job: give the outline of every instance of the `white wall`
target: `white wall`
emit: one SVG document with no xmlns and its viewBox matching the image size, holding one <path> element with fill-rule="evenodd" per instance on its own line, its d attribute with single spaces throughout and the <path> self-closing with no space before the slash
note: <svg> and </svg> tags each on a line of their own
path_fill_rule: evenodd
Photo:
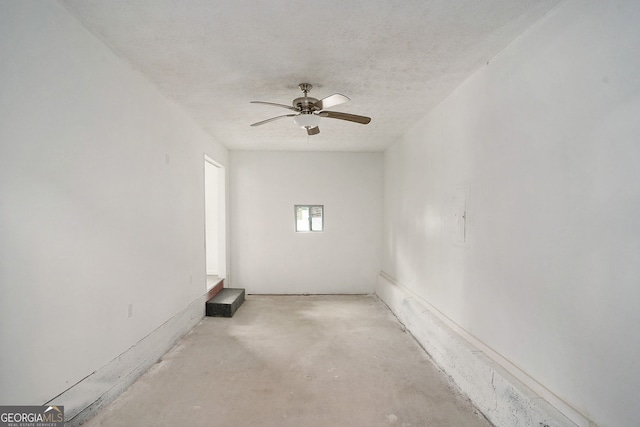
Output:
<svg viewBox="0 0 640 427">
<path fill-rule="evenodd" d="M 324 293 L 372 293 L 380 264 L 382 193 L 382 157 L 380 153 L 258 152 L 231 151 L 230 156 L 231 171 L 230 180 L 232 225 L 231 230 L 231 256 L 233 260 L 231 270 L 234 286 L 243 287 L 250 293 Z M 295 233 L 294 228 L 294 204 L 324 204 L 324 233 Z"/>
<path fill-rule="evenodd" d="M 0 243 L 0 404 L 43 404 L 119 356 L 205 294 L 203 158 L 205 154 L 226 165 L 228 151 L 215 142 L 171 102 L 84 29 L 67 11 L 54 1 L 22 2 L 3 1 L 0 5 Z"/>
<path fill-rule="evenodd" d="M 559 5 L 453 93 L 385 153 L 383 265 L 384 272 L 584 414 L 602 426 L 633 426 L 640 420 L 640 311 L 637 306 L 640 299 L 640 167 L 640 1 L 568 0 Z M 456 243 L 455 195 L 460 187 L 466 193 L 467 229 L 466 243 Z"/>
</svg>

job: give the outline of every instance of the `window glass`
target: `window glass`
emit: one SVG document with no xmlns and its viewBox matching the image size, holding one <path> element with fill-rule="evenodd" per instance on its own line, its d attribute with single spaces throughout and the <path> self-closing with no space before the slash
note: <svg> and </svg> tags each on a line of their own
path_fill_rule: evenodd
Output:
<svg viewBox="0 0 640 427">
<path fill-rule="evenodd" d="M 309 210 L 309 206 L 296 206 L 296 231 L 310 231 Z"/>
<path fill-rule="evenodd" d="M 322 213 L 323 209 L 321 206 L 314 206 L 310 208 L 311 224 L 311 231 L 323 231 L 323 217 Z"/>
<path fill-rule="evenodd" d="M 323 231 L 323 205 L 295 205 L 296 232 L 319 232 Z"/>
</svg>

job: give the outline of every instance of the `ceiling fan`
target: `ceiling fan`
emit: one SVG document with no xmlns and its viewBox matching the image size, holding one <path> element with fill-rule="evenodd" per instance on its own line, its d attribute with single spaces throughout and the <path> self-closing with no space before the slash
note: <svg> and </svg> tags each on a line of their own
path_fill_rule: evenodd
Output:
<svg viewBox="0 0 640 427">
<path fill-rule="evenodd" d="M 315 98 L 307 96 L 308 92 L 312 89 L 312 85 L 307 83 L 302 83 L 298 85 L 304 95 L 293 100 L 292 106 L 270 102 L 256 101 L 250 103 L 272 105 L 288 109 L 297 113 L 278 116 L 255 123 L 250 126 L 258 126 L 287 117 L 293 117 L 296 124 L 301 127 L 307 130 L 308 135 L 317 135 L 320 131 L 318 126 L 322 118 L 328 118 L 344 120 L 362 124 L 368 124 L 371 120 L 371 118 L 363 116 L 331 111 L 326 111 L 326 109 L 346 102 L 351 99 L 338 93 L 329 96 L 319 100 Z"/>
</svg>

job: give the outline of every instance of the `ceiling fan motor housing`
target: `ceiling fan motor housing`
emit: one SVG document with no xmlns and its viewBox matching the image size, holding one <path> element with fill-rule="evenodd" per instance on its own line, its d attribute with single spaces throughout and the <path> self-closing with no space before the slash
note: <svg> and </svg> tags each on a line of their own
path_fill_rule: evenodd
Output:
<svg viewBox="0 0 640 427">
<path fill-rule="evenodd" d="M 299 86 L 300 90 L 304 93 L 304 96 L 297 98 L 293 100 L 293 107 L 299 108 L 303 114 L 307 114 L 319 108 L 312 106 L 319 100 L 312 97 L 308 97 L 307 94 L 313 87 L 310 83 L 300 83 Z"/>
<path fill-rule="evenodd" d="M 318 100 L 318 99 L 311 97 L 300 97 L 295 99 L 294 98 L 293 103 L 292 102 L 293 107 L 299 108 L 301 109 L 303 113 L 308 112 L 310 112 L 318 108 L 313 106 Z"/>
</svg>

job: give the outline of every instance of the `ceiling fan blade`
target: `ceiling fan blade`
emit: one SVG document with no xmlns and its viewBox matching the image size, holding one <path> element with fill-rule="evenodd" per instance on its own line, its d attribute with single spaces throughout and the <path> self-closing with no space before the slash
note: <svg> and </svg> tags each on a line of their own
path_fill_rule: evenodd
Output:
<svg viewBox="0 0 640 427">
<path fill-rule="evenodd" d="M 310 128 L 307 129 L 308 136 L 309 135 L 315 135 L 320 133 L 319 127 L 317 125 L 316 127 Z"/>
<path fill-rule="evenodd" d="M 293 117 L 297 115 L 298 114 L 286 114 L 288 115 L 284 115 L 278 116 L 268 119 L 258 122 L 252 124 L 249 126 L 258 126 L 273 121 L 287 117 Z"/>
<path fill-rule="evenodd" d="M 314 103 L 313 105 L 316 109 L 321 110 L 333 107 L 334 106 L 350 101 L 350 98 L 341 94 L 336 93 L 336 94 L 331 95 L 320 100 Z"/>
<path fill-rule="evenodd" d="M 356 115 L 345 113 L 329 111 L 324 111 L 317 114 L 322 117 L 344 120 L 354 122 L 362 124 L 367 124 L 371 122 L 371 118 L 363 116 Z"/>
<path fill-rule="evenodd" d="M 249 103 L 262 104 L 276 106 L 288 109 L 294 111 L 298 112 L 301 110 L 300 109 L 295 107 L 282 104 L 274 103 L 270 102 L 258 101 L 252 101 Z"/>
</svg>

